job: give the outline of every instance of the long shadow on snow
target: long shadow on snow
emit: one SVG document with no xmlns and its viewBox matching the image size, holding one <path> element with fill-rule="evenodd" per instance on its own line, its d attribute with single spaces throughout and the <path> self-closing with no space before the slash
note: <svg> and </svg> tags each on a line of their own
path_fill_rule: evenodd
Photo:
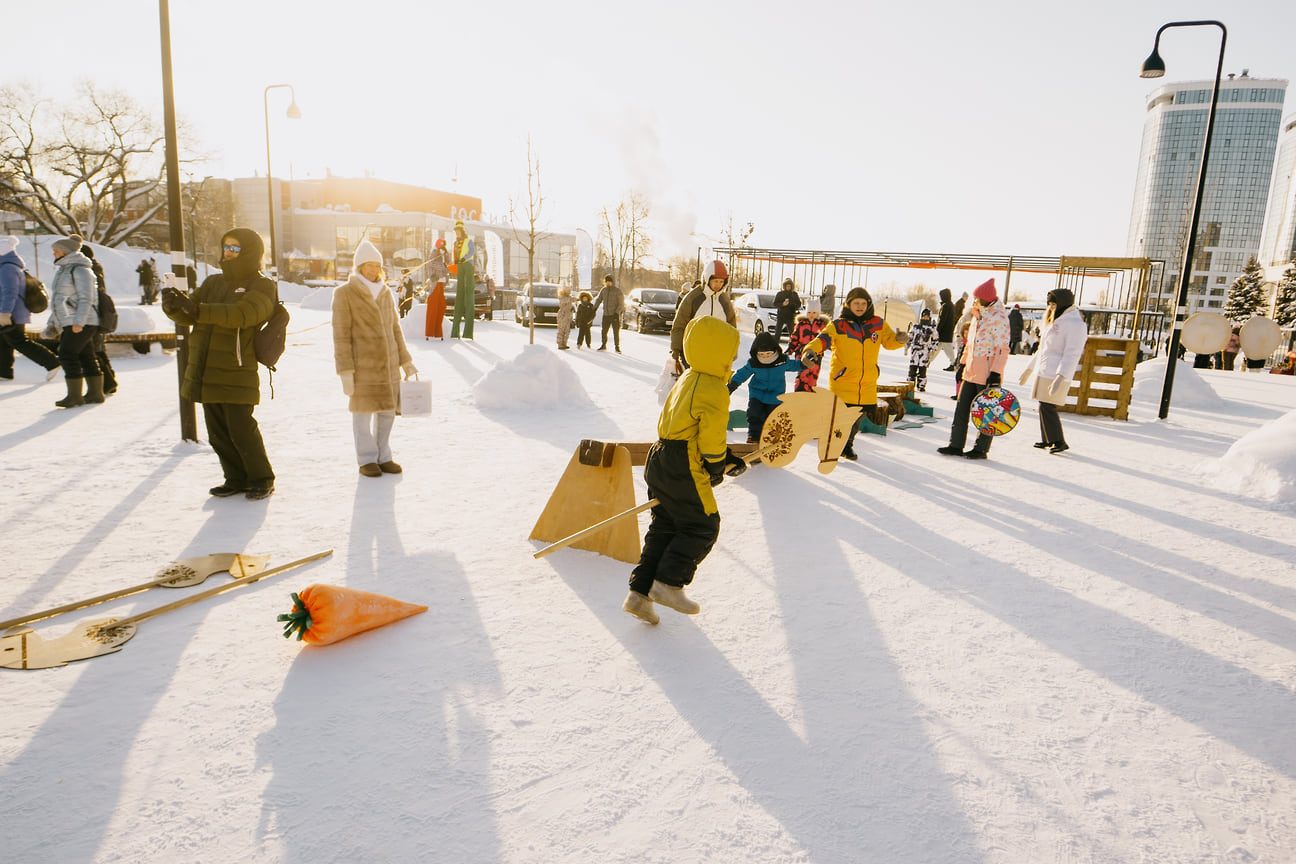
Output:
<svg viewBox="0 0 1296 864">
<path fill-rule="evenodd" d="M 913 740 L 924 739 L 918 708 L 907 696 L 877 629 L 868 627 L 868 608 L 843 562 L 837 572 L 821 567 L 824 589 L 841 608 L 827 633 L 818 595 L 800 594 L 789 605 L 789 641 L 795 655 L 808 737 L 803 740 L 691 620 L 676 628 L 651 631 L 655 639 L 624 639 L 627 615 L 609 601 L 606 582 L 586 583 L 559 569 L 558 574 L 671 700 L 679 714 L 716 753 L 756 802 L 777 821 L 817 864 L 912 860 L 983 861 L 937 761 L 925 746 L 892 753 L 869 750 L 869 742 L 908 729 Z M 824 509 L 816 515 L 842 529 L 858 529 L 856 521 Z M 789 555 L 788 574 L 799 581 L 810 576 Z M 721 576 L 703 564 L 700 584 Z M 800 521 L 805 513 L 791 507 L 786 517 Z M 845 680 L 839 673 L 844 667 L 858 673 Z"/>
<path fill-rule="evenodd" d="M 942 594 L 975 601 L 984 609 L 1031 638 L 1258 759 L 1290 777 L 1296 777 L 1296 753 L 1285 735 L 1275 733 L 1271 719 L 1296 713 L 1296 694 L 1243 668 L 1030 576 L 1024 571 L 987 558 L 976 566 L 953 567 L 948 561 L 964 561 L 977 553 L 897 511 L 891 511 L 885 522 L 873 527 L 887 530 L 913 559 L 906 572 L 911 578 Z M 996 496 L 991 487 L 964 484 L 955 490 L 948 482 L 933 483 L 923 473 L 891 462 L 887 469 L 911 490 L 962 514 L 968 520 L 985 523 L 992 517 L 997 528 L 1022 536 L 1024 541 L 1036 546 L 1041 538 L 1034 523 L 1042 517 L 1037 507 Z M 993 463 L 978 463 L 976 469 L 994 468 Z M 1042 608 L 1055 614 L 1038 615 Z M 1074 523 L 1087 530 L 1087 523 Z"/>
<path fill-rule="evenodd" d="M 205 612 L 198 610 L 228 598 L 213 599 L 175 612 L 176 617 L 191 619 L 178 625 L 164 617 L 141 623 L 137 636 L 118 653 L 73 664 L 94 664 L 94 674 L 81 674 L 60 705 L 31 737 L 29 745 L 0 769 L 0 784 L 25 790 L 22 796 L 8 796 L 0 810 L 0 845 L 13 860 L 93 861 L 117 815 L 127 759 L 132 755 L 139 732 L 169 692 L 166 684 L 176 669 Z M 204 555 L 216 551 L 256 551 L 244 549 L 265 517 L 265 508 L 247 508 L 242 500 L 221 502 L 210 519 L 176 557 Z M 181 598 L 159 588 L 128 598 L 136 604 L 132 609 L 94 607 L 79 620 L 128 616 Z M 74 820 L 67 817 L 65 779 L 96 790 L 96 796 L 84 796 Z M 192 771 L 202 772 L 206 741 L 181 741 L 175 745 L 192 750 Z M 174 470 L 174 460 L 169 460 L 150 476 Z M 21 815 L 6 811 L 12 801 L 22 807 Z M 182 629 L 186 635 L 167 635 L 167 629 Z M 65 619 L 59 618 L 59 634 L 69 626 Z M 21 836 L 5 836 L 21 826 Z"/>
<path fill-rule="evenodd" d="M 174 472 L 188 453 L 178 446 L 173 453 L 128 491 L 93 525 L 86 528 L 80 540 L 67 545 L 64 554 L 57 559 L 45 574 L 29 584 L 23 592 L 14 598 L 10 606 L 0 611 L 0 618 L 9 618 L 33 612 L 37 605 L 43 605 L 45 600 L 56 587 L 75 578 L 75 572 L 92 554 L 104 538 L 121 525 L 133 511 L 137 509 L 164 477 Z M 119 588 L 149 580 L 132 572 L 130 581 L 124 581 Z M 9 520 L 9 528 L 22 531 L 22 524 L 20 515 Z M 72 520 L 60 528 L 60 536 L 68 536 L 67 527 L 79 524 Z M 84 592 L 74 599 L 104 592 L 100 591 Z M 39 526 L 32 526 L 33 533 Z"/>
<path fill-rule="evenodd" d="M 257 765 L 273 771 L 264 793 L 259 839 L 283 844 L 283 862 L 351 861 L 501 861 L 490 788 L 491 732 L 475 712 L 482 687 L 498 692 L 500 683 L 492 648 L 473 605 L 444 599 L 472 596 L 460 562 L 450 555 L 406 556 L 398 527 L 393 478 L 358 478 L 344 561 L 347 585 L 415 602 L 434 596 L 427 612 L 329 646 L 302 645 L 274 702 L 277 724 L 257 739 Z M 382 783 L 374 784 L 374 765 L 381 766 Z"/>
</svg>

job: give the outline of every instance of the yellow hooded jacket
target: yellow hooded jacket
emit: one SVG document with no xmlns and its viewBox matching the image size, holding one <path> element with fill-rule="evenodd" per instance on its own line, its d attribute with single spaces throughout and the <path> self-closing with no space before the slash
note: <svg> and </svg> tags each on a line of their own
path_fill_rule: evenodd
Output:
<svg viewBox="0 0 1296 864">
<path fill-rule="evenodd" d="M 726 385 L 739 347 L 739 332 L 721 319 L 707 316 L 690 321 L 684 332 L 684 350 L 692 365 L 679 379 L 671 391 L 659 417 L 658 432 L 660 438 L 670 440 L 688 440 L 690 471 L 706 513 L 710 515 L 718 512 L 705 462 L 722 461 L 726 455 L 730 395 Z"/>
<path fill-rule="evenodd" d="M 832 351 L 829 383 L 832 391 L 847 404 L 868 405 L 877 403 L 878 356 L 880 347 L 892 350 L 902 348 L 904 344 L 884 320 L 875 316 L 859 323 L 843 318 L 838 318 L 825 328 L 804 348 L 821 356 L 827 349 Z"/>
</svg>

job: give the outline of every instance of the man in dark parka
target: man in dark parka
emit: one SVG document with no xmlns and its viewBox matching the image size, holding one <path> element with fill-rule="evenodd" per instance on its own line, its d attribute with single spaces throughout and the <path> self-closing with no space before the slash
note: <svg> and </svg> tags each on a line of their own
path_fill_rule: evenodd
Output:
<svg viewBox="0 0 1296 864">
<path fill-rule="evenodd" d="M 258 365 L 253 342 L 257 330 L 269 319 L 275 308 L 277 293 L 275 283 L 260 271 L 265 246 L 257 233 L 251 229 L 235 228 L 226 232 L 221 241 L 221 272 L 207 277 L 192 298 L 173 287 L 163 291 L 163 312 L 174 321 L 192 327 L 181 389 L 182 397 L 203 404 L 208 437 L 224 472 L 224 483 L 210 489 L 212 496 L 223 497 L 244 493 L 249 500 L 268 497 L 274 490 L 274 476 L 253 411 L 260 397 Z"/>
</svg>

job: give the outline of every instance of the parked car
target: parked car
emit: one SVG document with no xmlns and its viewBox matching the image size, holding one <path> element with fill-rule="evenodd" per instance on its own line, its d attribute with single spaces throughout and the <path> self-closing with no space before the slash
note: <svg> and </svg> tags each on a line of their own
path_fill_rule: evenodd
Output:
<svg viewBox="0 0 1296 864">
<path fill-rule="evenodd" d="M 777 292 L 764 290 L 757 290 L 744 293 L 733 302 L 739 331 L 758 334 L 767 330 L 775 330 L 777 325 L 777 310 L 773 302 Z"/>
<path fill-rule="evenodd" d="M 680 296 L 675 290 L 638 288 L 631 291 L 626 301 L 624 317 L 624 326 L 642 333 L 657 330 L 670 331 Z"/>
<path fill-rule="evenodd" d="M 541 282 L 524 285 L 518 292 L 515 303 L 516 319 L 520 325 L 528 326 L 531 322 L 531 304 L 534 297 L 535 323 L 556 323 L 559 304 L 558 295 L 559 284 Z"/>
<path fill-rule="evenodd" d="M 490 294 L 486 282 L 477 282 L 475 286 L 474 299 L 474 317 L 489 320 L 493 318 Z M 452 279 L 448 279 L 443 290 L 446 302 L 446 317 L 453 317 L 457 291 L 457 279 Z"/>
</svg>

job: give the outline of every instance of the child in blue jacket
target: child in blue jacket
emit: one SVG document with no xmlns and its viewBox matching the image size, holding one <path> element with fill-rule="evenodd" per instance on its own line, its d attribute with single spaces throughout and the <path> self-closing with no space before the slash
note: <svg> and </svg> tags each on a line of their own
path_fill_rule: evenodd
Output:
<svg viewBox="0 0 1296 864">
<path fill-rule="evenodd" d="M 801 361 L 789 357 L 781 350 L 777 337 L 766 331 L 755 336 L 750 352 L 750 361 L 735 372 L 728 383 L 728 389 L 731 394 L 744 382 L 750 379 L 747 412 L 749 444 L 759 442 L 764 423 L 768 417 L 779 404 L 779 396 L 786 392 L 786 373 L 799 373 L 802 368 Z"/>
</svg>

